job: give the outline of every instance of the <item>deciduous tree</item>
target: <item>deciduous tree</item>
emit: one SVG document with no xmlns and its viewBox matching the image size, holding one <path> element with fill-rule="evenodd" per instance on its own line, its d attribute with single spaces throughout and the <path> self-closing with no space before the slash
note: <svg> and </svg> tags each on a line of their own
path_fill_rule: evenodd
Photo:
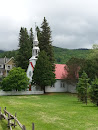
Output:
<svg viewBox="0 0 98 130">
<path fill-rule="evenodd" d="M 9 72 L 8 76 L 3 79 L 2 84 L 2 89 L 5 91 L 9 91 L 16 90 L 17 91 L 18 90 L 19 91 L 27 89 L 29 83 L 29 79 L 27 77 L 25 70 L 24 70 L 19 67 L 18 68 L 14 68 Z"/>
<path fill-rule="evenodd" d="M 68 74 L 66 78 L 64 79 L 70 84 L 74 84 L 75 83 L 76 84 L 78 80 L 79 76 L 79 71 L 84 62 L 84 59 L 81 59 L 73 57 L 66 63 L 65 70 L 66 70 Z"/>
<path fill-rule="evenodd" d="M 81 65 L 81 67 L 79 75 L 81 76 L 84 70 L 90 79 L 89 83 L 90 82 L 91 84 L 91 81 L 95 79 L 96 75 L 98 78 L 98 45 L 94 44 L 92 48 L 94 49 L 90 50 L 90 53 L 84 63 L 82 67 Z"/>
</svg>

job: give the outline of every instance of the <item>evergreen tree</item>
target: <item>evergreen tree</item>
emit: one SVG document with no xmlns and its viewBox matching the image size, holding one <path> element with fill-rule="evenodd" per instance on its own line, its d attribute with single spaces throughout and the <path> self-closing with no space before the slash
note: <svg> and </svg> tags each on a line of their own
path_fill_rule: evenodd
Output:
<svg viewBox="0 0 98 130">
<path fill-rule="evenodd" d="M 33 31 L 31 27 L 29 37 L 31 45 L 31 51 L 32 53 L 33 43 Z"/>
<path fill-rule="evenodd" d="M 98 106 L 98 78 L 96 78 L 92 81 L 90 91 L 90 98 L 92 102 Z"/>
<path fill-rule="evenodd" d="M 54 69 L 54 63 L 55 59 L 54 61 L 54 56 L 52 44 L 51 35 L 51 31 L 48 23 L 45 17 L 44 18 L 44 19 L 41 25 L 41 29 L 39 41 L 39 45 L 40 51 L 44 50 L 49 58 L 49 59 L 51 63 L 53 71 Z"/>
<path fill-rule="evenodd" d="M 50 86 L 55 83 L 55 75 L 52 71 L 52 67 L 48 57 L 45 51 L 41 51 L 39 54 L 38 60 L 37 60 L 34 71 L 32 81 L 34 83 L 41 87 L 44 91 L 45 93 L 45 86 Z"/>
<path fill-rule="evenodd" d="M 23 68 L 21 69 L 25 69 L 26 72 L 28 65 L 29 61 L 28 63 L 30 57 L 32 56 L 32 50 L 31 52 L 32 49 L 30 39 L 26 28 L 21 27 L 19 35 L 19 46 L 18 53 L 16 57 L 16 61 L 15 59 L 16 63 L 17 66 Z"/>
<path fill-rule="evenodd" d="M 37 25 L 36 29 L 38 38 L 38 41 L 41 41 L 41 31 L 39 27 Z"/>
<path fill-rule="evenodd" d="M 87 103 L 87 99 L 88 95 L 87 97 L 88 92 L 87 94 L 89 83 L 88 82 L 89 80 L 87 74 L 84 72 L 83 71 L 81 78 L 79 78 L 79 83 L 78 81 L 77 85 L 78 99 L 84 103 L 88 104 Z"/>
</svg>

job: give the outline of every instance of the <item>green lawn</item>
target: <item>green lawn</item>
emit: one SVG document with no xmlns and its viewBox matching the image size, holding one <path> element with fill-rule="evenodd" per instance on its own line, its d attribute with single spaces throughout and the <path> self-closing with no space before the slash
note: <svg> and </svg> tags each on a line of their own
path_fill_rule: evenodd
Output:
<svg viewBox="0 0 98 130">
<path fill-rule="evenodd" d="M 52 94 L 48 95 L 44 95 L 26 96 L 0 96 L 0 107 L 4 108 L 6 106 L 8 111 L 14 115 L 15 112 L 17 112 L 17 117 L 20 122 L 25 125 L 27 130 L 31 130 L 32 126 L 32 122 L 36 123 L 35 124 L 35 130 L 98 130 L 98 107 L 97 107 L 90 103 L 86 106 L 86 105 L 81 103 L 77 101 L 77 99 L 75 95 L 65 94 Z M 0 130 L 7 130 L 7 121 L 5 120 L 0 121 Z M 19 130 L 19 129 L 18 125 L 15 129 L 15 130 Z"/>
</svg>

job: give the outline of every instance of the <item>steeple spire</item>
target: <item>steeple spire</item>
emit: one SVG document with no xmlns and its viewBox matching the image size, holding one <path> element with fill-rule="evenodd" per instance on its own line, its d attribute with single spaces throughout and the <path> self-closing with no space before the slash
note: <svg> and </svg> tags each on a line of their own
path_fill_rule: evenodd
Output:
<svg viewBox="0 0 98 130">
<path fill-rule="evenodd" d="M 37 31 L 35 29 L 34 41 L 38 41 L 37 35 Z"/>
<path fill-rule="evenodd" d="M 33 44 L 32 55 L 33 56 L 36 58 L 38 57 L 38 53 L 40 50 L 38 46 L 39 42 L 37 37 L 37 33 L 36 26 L 35 24 L 35 31 Z"/>
<path fill-rule="evenodd" d="M 38 46 L 38 42 L 39 44 L 38 40 L 36 28 L 36 22 L 35 24 L 35 32 L 34 37 L 33 46 Z"/>
<path fill-rule="evenodd" d="M 33 44 L 33 46 L 38 46 L 39 41 L 38 40 L 37 35 L 37 31 L 35 31 L 34 39 Z"/>
</svg>

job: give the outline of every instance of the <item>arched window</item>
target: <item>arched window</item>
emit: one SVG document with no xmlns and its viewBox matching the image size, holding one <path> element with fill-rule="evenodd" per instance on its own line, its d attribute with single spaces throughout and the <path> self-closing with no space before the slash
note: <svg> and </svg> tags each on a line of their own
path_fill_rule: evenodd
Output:
<svg viewBox="0 0 98 130">
<path fill-rule="evenodd" d="M 29 75 L 31 78 L 31 71 L 29 71 Z"/>
</svg>

